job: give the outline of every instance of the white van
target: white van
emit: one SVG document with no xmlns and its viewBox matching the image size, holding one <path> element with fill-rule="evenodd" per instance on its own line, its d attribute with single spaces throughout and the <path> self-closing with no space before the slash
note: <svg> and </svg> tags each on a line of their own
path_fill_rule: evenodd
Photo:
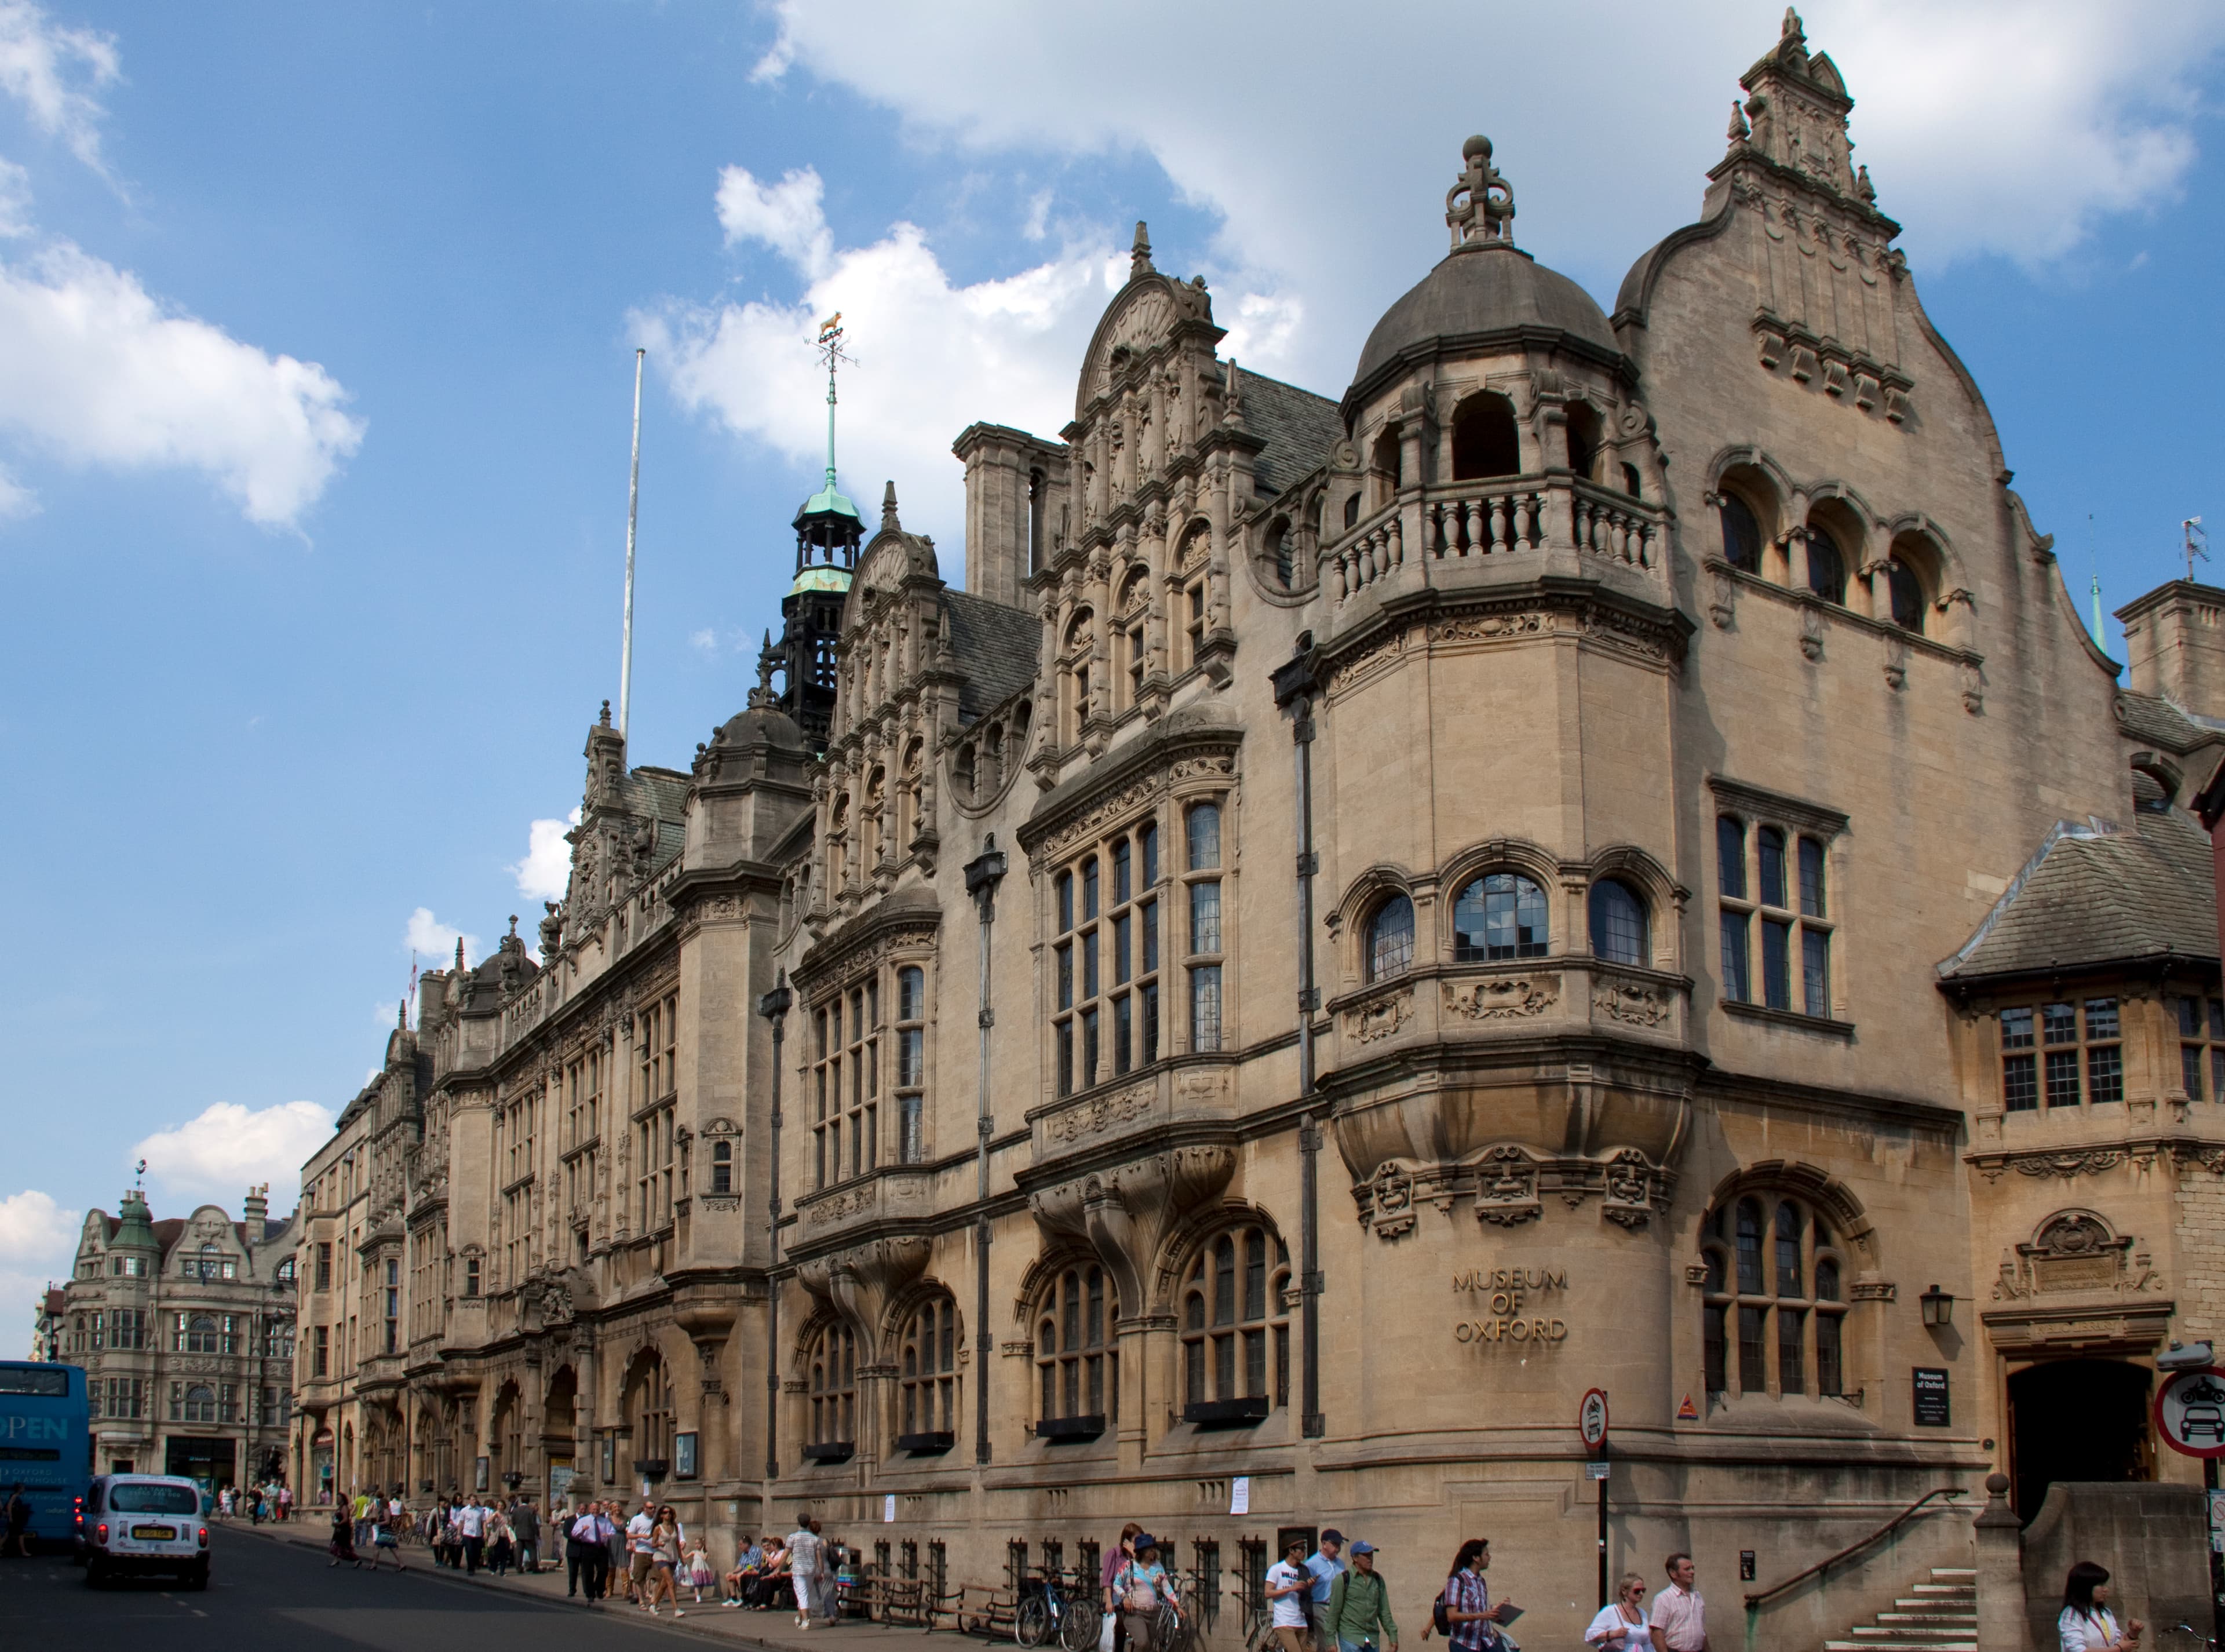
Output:
<svg viewBox="0 0 2225 1652">
<path fill-rule="evenodd" d="M 158 1573 L 175 1573 L 189 1589 L 206 1589 L 209 1577 L 208 1530 L 198 1484 L 183 1477 L 117 1473 L 95 1478 L 87 1494 L 84 1519 L 87 1585 L 98 1588 L 116 1576 Z"/>
</svg>

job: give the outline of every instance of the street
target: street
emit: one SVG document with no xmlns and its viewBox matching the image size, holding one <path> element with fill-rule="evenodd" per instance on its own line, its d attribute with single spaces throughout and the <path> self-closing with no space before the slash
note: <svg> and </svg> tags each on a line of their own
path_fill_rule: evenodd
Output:
<svg viewBox="0 0 2225 1652">
<path fill-rule="evenodd" d="M 321 1550 L 295 1541 L 230 1529 L 212 1532 L 212 1575 L 206 1592 L 181 1590 L 168 1579 L 133 1580 L 97 1591 L 86 1586 L 83 1571 L 57 1556 L 0 1561 L 0 1610 L 13 1643 L 106 1652 L 134 1645 L 161 1646 L 180 1652 L 237 1652 L 239 1647 L 303 1643 L 390 1651 L 400 1645 L 463 1644 L 479 1651 L 530 1647 L 536 1652 L 669 1650 L 693 1625 L 651 1624 L 620 1607 L 592 1611 L 435 1575 L 420 1552 L 403 1574 L 330 1568 Z M 710 1636 L 732 1643 L 738 1636 L 705 1625 Z"/>
</svg>

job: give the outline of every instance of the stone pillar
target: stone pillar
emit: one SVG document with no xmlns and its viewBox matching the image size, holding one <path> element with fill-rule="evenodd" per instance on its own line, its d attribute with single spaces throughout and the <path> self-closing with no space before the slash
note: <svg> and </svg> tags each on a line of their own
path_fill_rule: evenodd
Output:
<svg viewBox="0 0 2225 1652">
<path fill-rule="evenodd" d="M 2004 1498 L 2011 1483 L 2006 1475 L 1995 1472 L 1986 1478 L 1987 1504 L 1975 1519 L 1977 1643 L 1981 1652 L 2032 1652 L 2022 1567 L 2020 1522 Z"/>
</svg>

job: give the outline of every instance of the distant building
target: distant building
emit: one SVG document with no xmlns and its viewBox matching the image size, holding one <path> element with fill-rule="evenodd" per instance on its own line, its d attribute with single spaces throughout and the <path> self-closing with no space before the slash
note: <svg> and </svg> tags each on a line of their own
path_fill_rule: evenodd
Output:
<svg viewBox="0 0 2225 1652">
<path fill-rule="evenodd" d="M 67 1293 L 63 1288 L 50 1284 L 41 1294 L 36 1313 L 30 1358 L 41 1362 L 52 1362 L 61 1359 L 62 1327 L 66 1320 Z"/>
<path fill-rule="evenodd" d="M 2184 804 L 2225 758 L 2225 592 L 2177 583 L 2128 608 L 2129 680 L 2088 635 L 2017 493 L 1980 389 L 1932 324 L 1849 141 L 1848 89 L 1791 16 L 1745 89 L 1696 221 L 1638 257 L 1611 313 L 1512 243 L 1512 187 L 1473 137 L 1452 180 L 1383 175 L 1452 245 L 1379 320 L 1337 398 L 1237 370 L 1204 285 L 1157 270 L 1145 235 L 1078 367 L 1073 421 L 1052 436 L 951 418 L 967 484 L 963 590 L 886 494 L 872 532 L 831 483 L 796 515 L 794 579 L 750 700 L 678 769 L 637 765 L 607 718 L 590 729 L 568 890 L 538 933 L 436 974 L 304 1184 L 314 1325 L 295 1460 L 332 1479 L 662 1496 L 719 1549 L 812 1510 L 891 1564 L 973 1581 L 1088 1554 L 1132 1516 L 1202 1565 L 1332 1522 L 1423 1565 L 1487 1531 L 1547 1641 L 1573 1644 L 1593 1611 L 1594 1498 L 1575 1424 L 1588 1388 L 1611 1396 L 1614 1569 L 1691 1549 L 1724 1611 L 1744 1552 L 1779 1580 L 1860 1541 L 1928 1492 L 2011 1472 L 2026 1514 L 2051 1482 L 2200 1476 L 2155 1446 L 2146 1405 L 2158 1349 L 2225 1332 L 2225 1026 L 2209 848 Z M 1841 1597 L 1797 1592 L 1747 1631 L 1767 1646 L 1821 1644 Z M 1968 1564 L 1962 1516 L 1912 1522 L 1880 1568 Z M 1622 212 L 1629 180 L 1607 174 L 1582 210 Z"/>
<path fill-rule="evenodd" d="M 48 1297 L 55 1324 L 54 1356 L 86 1369 L 96 1471 L 183 1473 L 219 1485 L 283 1473 L 292 1391 L 298 1216 L 269 1219 L 266 1187 L 250 1190 L 237 1222 L 216 1205 L 203 1205 L 185 1218 L 151 1219 L 143 1193 L 129 1190 L 115 1217 L 96 1209 L 85 1218 L 73 1279 Z"/>
</svg>

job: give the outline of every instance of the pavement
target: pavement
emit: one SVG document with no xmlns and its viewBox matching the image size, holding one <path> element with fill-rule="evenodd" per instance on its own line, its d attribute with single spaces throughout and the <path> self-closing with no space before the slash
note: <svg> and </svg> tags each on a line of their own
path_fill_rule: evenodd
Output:
<svg viewBox="0 0 2225 1652">
<path fill-rule="evenodd" d="M 892 1649 L 897 1641 L 916 1649 L 923 1630 L 848 1619 L 806 1631 L 796 1628 L 792 1611 L 722 1607 L 708 1591 L 699 1606 L 683 1588 L 680 1618 L 666 1605 L 656 1617 L 618 1598 L 594 1606 L 566 1595 L 566 1569 L 561 1562 L 537 1573 L 472 1574 L 436 1566 L 422 1546 L 401 1549 L 405 1570 L 398 1576 L 387 1566 L 374 1578 L 367 1561 L 361 1571 L 328 1564 L 329 1517 L 311 1510 L 310 1517 L 257 1526 L 234 1519 L 212 1528 L 212 1578 L 209 1597 L 180 1592 L 178 1601 L 206 1607 L 219 1595 L 234 1558 L 258 1576 L 266 1569 L 254 1557 L 281 1563 L 288 1575 L 301 1571 L 334 1585 L 360 1583 L 371 1600 L 383 1601 L 401 1588 L 415 1610 L 530 1612 L 539 1635 L 567 1618 L 581 1625 L 581 1647 L 671 1646 L 671 1636 L 681 1635 L 775 1652 L 828 1652 L 838 1647 Z M 938 1637 L 950 1651 L 985 1644 L 979 1636 L 957 1636 L 946 1630 Z M 570 1644 L 569 1636 L 556 1641 L 534 1639 L 536 1652 Z M 395 1642 L 384 1639 L 372 1643 L 389 1652 Z M 452 1624 L 478 1633 L 481 1624 Z M 487 1643 L 474 1642 L 474 1652 L 483 1652 Z M 72 1568 L 71 1579 L 81 1583 L 81 1573 Z"/>
</svg>

